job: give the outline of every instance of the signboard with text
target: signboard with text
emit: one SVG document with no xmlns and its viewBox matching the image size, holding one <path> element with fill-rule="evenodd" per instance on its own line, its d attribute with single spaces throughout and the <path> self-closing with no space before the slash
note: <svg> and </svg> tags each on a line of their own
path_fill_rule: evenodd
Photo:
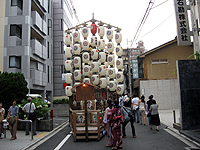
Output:
<svg viewBox="0 0 200 150">
<path fill-rule="evenodd" d="M 179 46 L 184 46 L 191 45 L 190 33 L 189 26 L 188 16 L 187 9 L 186 0 L 174 0 L 175 11 L 176 13 L 177 29 L 177 41 Z"/>
<path fill-rule="evenodd" d="M 138 67 L 138 60 L 136 59 L 132 59 L 132 73 L 133 79 L 138 79 L 139 78 Z"/>
</svg>

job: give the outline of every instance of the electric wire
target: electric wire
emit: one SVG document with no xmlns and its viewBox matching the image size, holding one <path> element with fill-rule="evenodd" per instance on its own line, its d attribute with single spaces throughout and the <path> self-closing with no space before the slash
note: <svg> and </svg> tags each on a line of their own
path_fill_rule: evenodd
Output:
<svg viewBox="0 0 200 150">
<path fill-rule="evenodd" d="M 165 1 L 152 8 L 150 9 L 153 9 L 160 6 L 168 1 L 168 0 Z"/>
</svg>

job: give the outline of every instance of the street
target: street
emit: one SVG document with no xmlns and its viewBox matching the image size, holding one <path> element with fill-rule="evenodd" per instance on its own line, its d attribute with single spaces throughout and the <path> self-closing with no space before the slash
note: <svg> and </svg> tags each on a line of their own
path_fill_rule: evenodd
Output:
<svg viewBox="0 0 200 150">
<path fill-rule="evenodd" d="M 163 150 L 167 149 L 174 150 L 183 150 L 188 149 L 188 150 L 197 148 L 193 143 L 186 140 L 179 135 L 178 135 L 167 129 L 165 125 L 161 125 L 159 129 L 161 130 L 157 132 L 155 126 L 153 126 L 153 130 L 150 130 L 149 125 L 143 126 L 145 125 L 140 125 L 139 123 L 135 123 L 135 126 L 137 138 L 133 138 L 131 134 L 131 128 L 129 123 L 126 128 L 126 132 L 127 136 L 123 140 L 123 146 L 122 144 L 123 149 L 128 150 L 135 150 L 133 149 L 142 150 L 146 150 L 144 149 L 153 150 Z M 100 141 L 94 140 L 90 140 L 89 142 L 85 142 L 85 140 L 79 140 L 76 142 L 73 141 L 73 135 L 71 134 L 71 130 L 69 126 L 66 126 L 60 131 L 49 139 L 34 149 L 37 150 L 45 149 L 54 150 L 75 150 L 79 149 L 84 150 L 97 150 L 112 149 L 110 148 L 105 147 L 106 143 L 106 139 L 104 136 Z"/>
</svg>

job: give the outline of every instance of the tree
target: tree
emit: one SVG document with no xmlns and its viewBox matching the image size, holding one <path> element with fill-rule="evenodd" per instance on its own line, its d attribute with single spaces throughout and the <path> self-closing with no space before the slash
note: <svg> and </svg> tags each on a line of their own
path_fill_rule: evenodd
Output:
<svg viewBox="0 0 200 150">
<path fill-rule="evenodd" d="M 3 106 L 7 112 L 9 108 L 12 104 L 12 102 L 16 97 L 18 100 L 17 104 L 18 103 L 21 103 L 22 100 L 26 98 L 26 94 L 28 93 L 29 89 L 27 87 L 27 83 L 23 74 L 18 72 L 19 73 L 12 73 L 4 72 L 0 74 L 0 100 L 3 104 Z"/>
</svg>

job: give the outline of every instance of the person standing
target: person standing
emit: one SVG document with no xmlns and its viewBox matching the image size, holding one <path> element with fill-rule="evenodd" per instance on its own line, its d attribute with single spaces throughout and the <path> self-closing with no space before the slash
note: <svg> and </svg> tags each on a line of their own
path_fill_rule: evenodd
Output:
<svg viewBox="0 0 200 150">
<path fill-rule="evenodd" d="M 30 113 L 34 113 L 35 109 L 36 111 L 35 105 L 36 104 L 32 103 L 32 99 L 30 97 L 26 99 L 28 100 L 26 101 L 30 102 L 26 104 L 22 109 L 27 115 L 28 119 L 30 115 Z M 33 135 L 37 135 L 36 130 L 36 119 L 32 119 L 33 129 Z M 29 135 L 29 122 L 26 122 L 26 134 L 24 135 Z"/>
<path fill-rule="evenodd" d="M 13 116 L 15 120 L 16 121 L 12 124 L 9 123 L 9 128 L 11 135 L 12 136 L 10 140 L 14 140 L 17 139 L 16 132 L 17 134 L 17 120 L 19 120 L 19 118 L 18 114 L 19 110 L 18 106 L 16 106 L 17 102 L 17 99 L 15 99 L 13 100 L 13 104 L 8 110 L 7 119 L 6 117 L 6 121 L 9 116 Z"/>
<path fill-rule="evenodd" d="M 103 124 L 104 122 L 104 127 L 107 133 L 106 136 L 106 140 L 107 144 L 106 147 L 112 147 L 112 138 L 110 132 L 111 131 L 110 128 L 109 117 L 113 114 L 111 112 L 112 106 L 112 102 L 113 101 L 109 100 L 107 102 L 107 107 L 104 114 L 104 119 Z"/>
<path fill-rule="evenodd" d="M 158 103 L 157 105 L 155 99 L 153 102 L 152 100 L 152 105 L 150 106 L 151 116 L 151 125 L 150 129 L 152 130 L 152 125 L 155 125 L 156 127 L 156 131 L 159 131 L 159 127 L 158 127 L 160 124 L 160 120 L 158 110 L 158 106 L 159 108 Z"/>
<path fill-rule="evenodd" d="M 140 100 L 139 101 L 138 105 L 139 103 L 139 109 L 140 121 L 140 125 L 142 125 L 142 115 L 143 117 L 144 127 L 146 125 L 145 122 L 146 118 L 145 117 L 145 111 L 146 103 L 144 99 L 146 98 L 144 97 L 146 96 L 142 95 Z"/>
<path fill-rule="evenodd" d="M 3 109 L 2 107 L 2 103 L 0 103 L 0 139 L 3 133 L 3 122 L 5 111 L 4 107 Z"/>
<path fill-rule="evenodd" d="M 148 114 L 151 114 L 150 111 L 150 106 L 151 106 L 153 101 L 156 101 L 153 99 L 153 95 L 151 95 L 150 94 L 149 99 L 147 102 L 147 109 L 148 113 L 147 115 L 149 123 L 150 126 L 151 122 L 151 115 Z"/>
<path fill-rule="evenodd" d="M 122 127 L 123 138 L 126 138 L 126 134 L 125 129 L 126 126 L 130 121 L 132 130 L 132 135 L 135 139 L 136 137 L 135 130 L 133 118 L 132 114 L 131 109 L 132 108 L 128 107 L 128 103 L 126 100 L 124 103 L 124 107 L 121 107 L 121 113 L 124 117 L 124 121 Z"/>
<path fill-rule="evenodd" d="M 122 121 L 121 110 L 119 107 L 119 102 L 120 101 L 116 100 L 114 102 L 114 108 L 111 109 L 111 113 L 112 113 L 110 120 L 111 131 L 113 143 L 113 148 L 112 148 L 113 150 L 118 149 L 122 149 L 122 141 L 121 126 Z"/>
<path fill-rule="evenodd" d="M 140 121 L 139 114 L 139 105 L 138 107 L 139 97 L 136 95 L 134 95 L 134 99 L 133 97 L 131 107 L 132 108 L 134 117 L 134 123 L 136 120 L 135 113 L 137 113 L 137 123 L 141 122 Z"/>
</svg>

